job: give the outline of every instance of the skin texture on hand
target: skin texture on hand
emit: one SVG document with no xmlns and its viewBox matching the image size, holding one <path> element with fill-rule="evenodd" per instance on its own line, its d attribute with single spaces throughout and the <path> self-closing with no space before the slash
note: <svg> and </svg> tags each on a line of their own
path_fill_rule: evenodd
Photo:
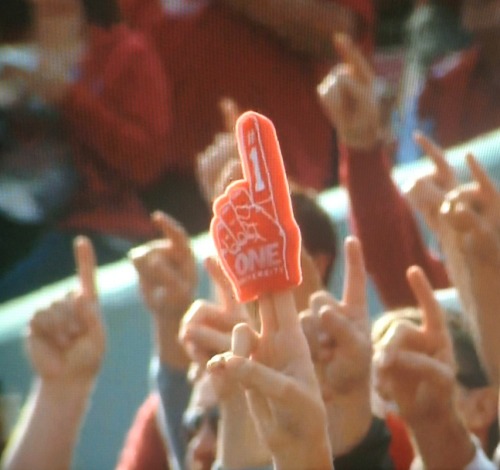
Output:
<svg viewBox="0 0 500 470">
<path fill-rule="evenodd" d="M 439 237 L 439 226 L 438 217 L 440 208 L 445 198 L 447 192 L 456 187 L 458 183 L 452 167 L 448 164 L 443 150 L 434 142 L 422 134 L 417 133 L 414 138 L 427 156 L 432 160 L 434 167 L 429 173 L 418 178 L 405 190 L 405 196 L 413 209 L 421 213 L 430 229 Z"/>
<path fill-rule="evenodd" d="M 408 424 L 414 436 L 418 451 L 427 468 L 435 469 L 444 468 L 463 468 L 473 458 L 475 451 L 474 445 L 456 407 L 456 384 L 453 348 L 444 315 L 422 270 L 417 267 L 410 267 L 407 273 L 408 281 L 419 303 L 422 313 L 423 321 L 422 326 L 418 327 L 408 322 L 402 322 L 390 328 L 379 343 L 374 359 L 376 391 L 385 399 L 396 403 L 401 416 Z"/>
<path fill-rule="evenodd" d="M 356 445 L 364 436 L 368 430 L 372 420 L 370 401 L 370 376 L 372 349 L 366 294 L 366 275 L 359 241 L 352 236 L 345 240 L 346 272 L 343 297 L 340 302 L 327 292 L 317 292 L 310 297 L 310 308 L 300 315 L 301 324 L 306 336 L 320 384 L 328 415 L 330 440 L 334 456 L 343 454 Z"/>
<path fill-rule="evenodd" d="M 198 183 L 208 204 L 212 204 L 215 199 L 222 194 L 226 188 L 230 183 L 243 177 L 236 139 L 234 134 L 236 122 L 241 113 L 236 103 L 231 98 L 225 98 L 219 104 L 220 108 L 225 124 L 225 132 L 216 134 L 212 143 L 201 153 L 197 156 L 196 163 L 196 175 Z"/>
<path fill-rule="evenodd" d="M 498 285 L 500 277 L 500 200 L 499 193 L 492 181 L 470 154 L 467 161 L 474 179 L 473 183 L 459 187 L 447 194 L 440 211 L 440 222 L 448 244 L 443 247 L 446 257 L 446 263 L 464 305 L 477 348 L 492 380 L 497 385 L 500 381 L 500 352 L 495 333 L 500 326 L 497 311 L 500 299 Z"/>
<path fill-rule="evenodd" d="M 336 50 L 341 58 L 342 63 L 334 67 L 318 87 L 318 94 L 325 113 L 328 118 L 337 131 L 340 142 L 350 148 L 368 150 L 376 146 L 382 133 L 380 111 L 374 85 L 375 76 L 368 62 L 362 53 L 348 37 L 341 35 L 337 35 L 334 42 Z"/>
<path fill-rule="evenodd" d="M 102 361 L 105 348 L 105 335 L 104 328 L 100 315 L 94 277 L 96 263 L 92 247 L 88 239 L 81 237 L 75 240 L 75 257 L 77 264 L 80 285 L 76 291 L 70 293 L 65 297 L 52 303 L 49 307 L 37 311 L 31 320 L 27 342 L 28 353 L 36 374 L 45 381 L 64 384 L 83 383 L 93 383 Z"/>
<path fill-rule="evenodd" d="M 21 470 L 29 468 L 61 470 L 70 468 L 73 453 L 92 390 L 104 356 L 106 342 L 104 328 L 100 315 L 94 277 L 95 267 L 95 258 L 90 241 L 82 236 L 75 240 L 75 257 L 78 271 L 79 285 L 77 289 L 48 307 L 37 311 L 30 322 L 27 340 L 27 351 L 38 378 L 15 430 L 2 461 L 2 468 L 9 470 Z"/>
<path fill-rule="evenodd" d="M 331 453 L 327 434 L 326 413 L 310 356 L 307 343 L 300 326 L 291 291 L 284 292 L 261 296 L 259 300 L 261 323 L 261 333 L 257 333 L 246 324 L 238 325 L 233 329 L 232 352 L 215 357 L 208 363 L 208 371 L 214 374 L 225 374 L 246 389 L 246 398 L 259 435 L 271 451 L 275 468 L 332 468 Z"/>
<path fill-rule="evenodd" d="M 190 239 L 181 225 L 176 221 L 162 212 L 155 212 L 152 217 L 155 224 L 163 235 L 162 239 L 155 240 L 130 251 L 129 256 L 139 276 L 139 282 L 143 298 L 152 315 L 154 322 L 156 341 L 161 361 L 169 364 L 176 369 L 186 369 L 189 363 L 177 339 L 180 319 L 191 304 L 198 281 L 195 258 L 190 245 Z"/>
<path fill-rule="evenodd" d="M 252 323 L 252 320 L 245 306 L 241 304 L 236 300 L 230 284 L 216 258 L 206 258 L 205 266 L 216 289 L 217 302 L 210 302 L 199 299 L 192 304 L 183 316 L 179 330 L 179 341 L 184 348 L 191 361 L 203 370 L 207 362 L 212 356 L 231 350 L 231 334 L 234 326 L 240 323 Z"/>
</svg>

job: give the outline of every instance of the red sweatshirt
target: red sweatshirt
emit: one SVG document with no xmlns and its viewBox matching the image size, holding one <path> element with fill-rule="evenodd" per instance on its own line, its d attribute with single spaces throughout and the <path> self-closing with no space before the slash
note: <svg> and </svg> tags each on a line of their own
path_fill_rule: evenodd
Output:
<svg viewBox="0 0 500 470">
<path fill-rule="evenodd" d="M 164 156 L 170 122 L 169 103 L 169 90 L 161 62 L 148 42 L 140 34 L 130 31 L 125 25 L 118 25 L 108 29 L 92 27 L 89 32 L 88 47 L 77 74 L 77 78 L 61 105 L 74 142 L 75 165 L 81 177 L 81 185 L 70 212 L 61 224 L 62 228 L 80 231 L 92 231 L 110 234 L 135 240 L 142 240 L 155 234 L 147 213 L 137 195 L 138 191 L 153 183 L 166 166 Z"/>
<path fill-rule="evenodd" d="M 341 149 L 341 161 L 340 174 L 342 183 L 346 188 L 350 197 L 351 224 L 362 245 L 367 270 L 376 285 L 377 291 L 386 307 L 391 309 L 416 304 L 416 300 L 406 280 L 406 269 L 412 265 L 422 266 L 434 289 L 450 287 L 444 265 L 428 251 L 421 237 L 416 220 L 410 207 L 391 178 L 389 160 L 380 148 L 365 152 L 345 148 Z"/>
<path fill-rule="evenodd" d="M 495 90 L 484 81 L 482 67 L 480 63 L 480 51 L 475 48 L 456 53 L 435 65 L 431 70 L 424 89 L 419 101 L 419 117 L 433 119 L 436 127 L 435 136 L 441 146 L 448 147 L 471 139 L 490 130 L 500 127 L 500 92 L 498 88 Z"/>
<path fill-rule="evenodd" d="M 316 88 L 321 78 L 317 74 L 318 63 L 291 52 L 266 30 L 249 22 L 217 2 L 210 3 L 195 15 L 170 15 L 151 2 L 132 0 L 121 0 L 124 16 L 135 27 L 148 32 L 156 45 L 173 84 L 173 101 L 172 110 L 174 119 L 166 153 L 170 170 L 192 175 L 196 155 L 208 146 L 216 133 L 225 129 L 218 103 L 222 97 L 232 97 L 242 110 L 253 109 L 269 117 L 275 125 L 282 149 L 287 173 L 294 180 L 319 190 L 333 184 L 334 172 L 332 129 L 318 102 Z M 374 12 L 370 2 L 358 2 L 359 11 Z"/>
</svg>

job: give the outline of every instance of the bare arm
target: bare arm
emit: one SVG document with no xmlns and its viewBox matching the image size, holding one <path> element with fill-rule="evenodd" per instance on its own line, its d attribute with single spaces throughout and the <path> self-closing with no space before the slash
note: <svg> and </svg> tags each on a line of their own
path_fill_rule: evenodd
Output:
<svg viewBox="0 0 500 470">
<path fill-rule="evenodd" d="M 93 277 L 95 263 L 91 245 L 86 239 L 79 239 L 76 244 L 76 256 L 78 261 L 80 277 L 80 290 L 69 295 L 36 313 L 31 321 L 27 345 L 28 353 L 38 378 L 22 418 L 7 448 L 2 464 L 3 470 L 21 470 L 31 468 L 43 470 L 61 470 L 70 468 L 74 450 L 85 415 L 89 399 L 104 355 L 105 345 L 105 334 L 98 307 Z"/>
</svg>

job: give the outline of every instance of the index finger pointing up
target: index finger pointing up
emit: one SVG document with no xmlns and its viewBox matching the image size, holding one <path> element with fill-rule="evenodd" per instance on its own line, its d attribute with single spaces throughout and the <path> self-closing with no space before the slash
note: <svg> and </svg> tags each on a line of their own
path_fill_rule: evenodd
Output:
<svg viewBox="0 0 500 470">
<path fill-rule="evenodd" d="M 498 194 L 497 188 L 486 172 L 476 160 L 472 154 L 467 154 L 467 163 L 474 179 L 479 185 L 484 194 L 489 198 L 494 197 Z"/>
<path fill-rule="evenodd" d="M 351 305 L 362 306 L 366 305 L 366 274 L 361 246 L 359 240 L 354 237 L 347 237 L 344 244 L 346 259 L 346 270 L 343 300 L 346 304 Z"/>
<path fill-rule="evenodd" d="M 334 43 L 335 49 L 341 58 L 342 61 L 351 67 L 356 77 L 360 79 L 364 84 L 369 84 L 373 81 L 374 75 L 370 65 L 360 49 L 357 47 L 349 36 L 342 34 L 336 34 L 334 37 Z"/>
<path fill-rule="evenodd" d="M 95 255 L 91 241 L 87 237 L 79 236 L 74 240 L 74 253 L 81 290 L 83 295 L 93 300 L 97 299 L 97 291 L 95 278 L 96 262 Z"/>
<path fill-rule="evenodd" d="M 443 311 L 442 310 L 434 295 L 432 288 L 423 270 L 417 266 L 413 266 L 407 269 L 407 279 L 422 311 L 423 325 L 424 332 L 437 332 L 446 331 L 446 323 Z"/>
<path fill-rule="evenodd" d="M 157 228 L 161 231 L 165 239 L 170 239 L 175 246 L 177 250 L 184 252 L 189 249 L 189 238 L 182 225 L 173 218 L 160 211 L 155 211 L 152 216 L 153 221 Z"/>
<path fill-rule="evenodd" d="M 414 140 L 421 148 L 433 162 L 440 176 L 448 181 L 450 179 L 455 177 L 452 167 L 450 166 L 445 157 L 443 150 L 437 144 L 420 132 L 416 132 L 414 135 Z"/>
</svg>

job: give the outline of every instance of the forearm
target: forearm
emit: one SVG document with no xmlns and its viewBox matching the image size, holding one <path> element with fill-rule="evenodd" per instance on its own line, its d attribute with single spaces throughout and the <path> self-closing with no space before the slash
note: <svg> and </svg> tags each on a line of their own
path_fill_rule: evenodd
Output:
<svg viewBox="0 0 500 470">
<path fill-rule="evenodd" d="M 2 460 L 2 469 L 9 470 L 22 470 L 30 468 L 35 468 L 39 470 L 65 470 L 70 468 L 74 451 L 85 415 L 88 403 L 93 387 L 93 383 L 62 386 L 38 380 L 35 384 L 17 428 L 14 433 Z"/>
<path fill-rule="evenodd" d="M 159 312 L 154 315 L 154 338 L 160 362 L 180 372 L 187 372 L 190 361 L 178 339 L 179 319 L 182 314 L 177 315 L 172 312 L 163 313 Z"/>
<path fill-rule="evenodd" d="M 387 307 L 391 308 L 416 304 L 416 300 L 406 280 L 406 269 L 412 265 L 418 265 L 423 268 L 434 288 L 448 287 L 449 283 L 444 266 L 431 256 L 422 239 L 418 225 L 411 209 L 393 181 L 388 159 L 380 145 L 369 151 L 358 151 L 341 146 L 341 167 L 342 183 L 348 190 L 351 208 L 351 219 L 354 231 L 361 241 L 367 270 L 371 274 L 381 297 Z"/>
<path fill-rule="evenodd" d="M 271 463 L 271 456 L 268 449 L 258 436 L 254 423 L 249 413 L 244 391 L 239 387 L 228 396 L 221 400 L 220 408 L 221 416 L 219 424 L 217 457 L 223 468 L 232 470 L 254 468 L 260 468 Z"/>
<path fill-rule="evenodd" d="M 333 456 L 336 457 L 347 453 L 363 440 L 369 429 L 373 418 L 370 403 L 370 393 L 368 389 L 363 390 L 357 390 L 353 393 L 345 396 L 337 396 L 332 400 L 325 402 L 327 414 L 330 442 Z"/>
<path fill-rule="evenodd" d="M 475 453 L 475 446 L 465 425 L 460 419 L 456 413 L 450 413 L 445 416 L 438 416 L 428 419 L 421 423 L 410 425 L 417 449 L 426 469 L 431 470 L 437 470 L 445 468 L 465 468 L 469 462 L 473 460 Z"/>
<path fill-rule="evenodd" d="M 333 461 L 328 440 L 327 431 L 326 426 L 323 432 L 318 433 L 317 437 L 306 440 L 302 440 L 295 445 L 293 449 L 285 449 L 281 452 L 273 452 L 273 465 L 275 470 L 300 470 L 304 469 L 327 470 L 333 470 Z"/>
</svg>

